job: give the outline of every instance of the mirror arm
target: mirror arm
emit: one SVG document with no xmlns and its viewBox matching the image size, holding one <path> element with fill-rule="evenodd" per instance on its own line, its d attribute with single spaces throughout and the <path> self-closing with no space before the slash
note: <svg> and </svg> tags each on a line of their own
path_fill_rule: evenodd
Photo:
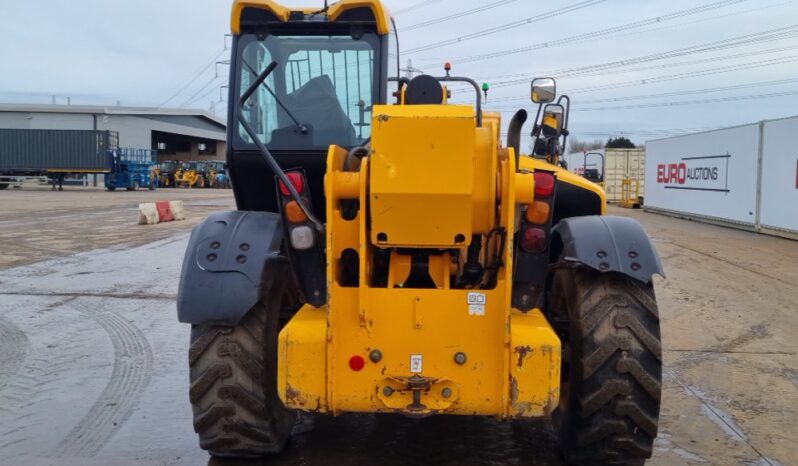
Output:
<svg viewBox="0 0 798 466">
<path fill-rule="evenodd" d="M 565 108 L 564 114 L 563 127 L 562 131 L 563 137 L 563 146 L 562 148 L 563 154 L 566 149 L 567 138 L 569 134 L 568 130 L 570 110 L 570 97 L 564 94 L 558 99 L 557 103 Z M 565 100 L 566 105 L 561 104 Z"/>
<path fill-rule="evenodd" d="M 532 131 L 530 135 L 535 139 L 533 139 L 532 152 L 534 156 L 534 151 L 538 141 L 541 127 L 538 123 L 543 105 L 542 103 L 537 105 L 538 107 L 535 118 L 533 121 L 533 126 Z"/>
</svg>

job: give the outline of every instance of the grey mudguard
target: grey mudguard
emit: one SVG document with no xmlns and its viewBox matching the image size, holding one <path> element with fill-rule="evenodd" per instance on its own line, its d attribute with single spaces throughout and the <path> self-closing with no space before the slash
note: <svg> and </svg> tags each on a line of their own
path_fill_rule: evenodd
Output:
<svg viewBox="0 0 798 466">
<path fill-rule="evenodd" d="M 602 272 L 620 272 L 645 283 L 649 282 L 655 273 L 665 277 L 659 256 L 645 230 L 636 220 L 627 217 L 607 216 L 580 216 L 561 220 L 553 230 L 555 244 L 561 245 L 560 259 L 569 262 L 578 262 Z"/>
<path fill-rule="evenodd" d="M 271 275 L 269 268 L 275 266 L 274 261 L 283 261 L 280 250 L 283 234 L 279 215 L 274 213 L 245 211 L 227 211 L 214 213 L 193 229 L 184 259 L 179 286 L 177 302 L 178 320 L 183 323 L 236 325 L 261 297 L 263 279 Z"/>
</svg>

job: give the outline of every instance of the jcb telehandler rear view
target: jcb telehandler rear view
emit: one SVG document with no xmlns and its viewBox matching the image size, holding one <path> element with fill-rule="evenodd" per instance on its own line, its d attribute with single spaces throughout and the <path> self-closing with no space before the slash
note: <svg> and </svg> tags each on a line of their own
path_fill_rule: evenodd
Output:
<svg viewBox="0 0 798 466">
<path fill-rule="evenodd" d="M 342 0 L 325 8 L 289 9 L 268 0 L 235 0 L 232 15 L 233 44 L 228 123 L 228 171 L 239 210 L 210 215 L 191 235 L 183 266 L 178 301 L 179 320 L 192 324 L 189 358 L 194 425 L 203 448 L 220 457 L 256 457 L 280 452 L 292 431 L 297 411 L 331 415 L 346 413 L 399 413 L 414 417 L 441 414 L 490 416 L 503 419 L 552 417 L 564 456 L 573 464 L 642 464 L 651 454 L 657 431 L 661 386 L 661 351 L 658 313 L 651 275 L 662 272 L 659 258 L 643 228 L 631 218 L 605 216 L 605 193 L 596 185 L 559 167 L 558 159 L 567 133 L 569 99 L 557 97 L 553 78 L 532 81 L 532 101 L 539 104 L 532 132 L 535 139 L 532 156 L 520 155 L 521 129 L 528 115 L 521 109 L 509 122 L 507 144 L 502 144 L 500 114 L 482 110 L 482 89 L 471 79 L 452 75 L 399 77 L 398 44 L 392 19 L 379 0 Z M 450 104 L 450 87 L 473 89 L 473 104 Z"/>
</svg>

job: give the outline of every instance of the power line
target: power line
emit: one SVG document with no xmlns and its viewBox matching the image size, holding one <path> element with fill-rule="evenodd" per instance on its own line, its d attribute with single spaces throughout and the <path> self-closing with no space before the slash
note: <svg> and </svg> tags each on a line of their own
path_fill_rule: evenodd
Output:
<svg viewBox="0 0 798 466">
<path fill-rule="evenodd" d="M 751 0 L 724 0 L 714 3 L 678 11 L 661 16 L 657 16 L 625 24 L 591 32 L 517 48 L 462 57 L 451 60 L 459 64 L 481 61 L 508 55 L 516 54 L 536 50 L 557 47 L 615 35 L 619 33 L 684 17 L 703 13 L 725 7 L 745 2 Z"/>
<path fill-rule="evenodd" d="M 608 0 L 586 0 L 571 5 L 534 16 L 469 34 L 462 36 L 433 43 L 409 49 L 403 52 L 405 54 L 411 54 L 433 49 L 489 35 L 530 24 L 592 6 L 602 3 Z M 727 1 L 748 1 L 746 0 L 724 0 Z"/>
<path fill-rule="evenodd" d="M 574 102 L 574 107 L 580 111 L 585 110 L 579 106 L 588 104 L 614 103 L 663 98 L 678 97 L 689 95 L 703 94 L 710 93 L 773 86 L 798 83 L 798 78 L 786 79 L 748 83 L 711 88 L 676 91 L 672 92 L 652 94 L 630 96 L 585 100 L 578 100 Z M 492 109 L 517 109 L 517 106 L 505 105 L 489 108 Z"/>
<path fill-rule="evenodd" d="M 194 102 L 200 94 L 206 90 L 210 86 L 220 78 L 218 76 L 214 76 L 211 80 L 201 87 L 190 97 L 180 106 L 184 107 Z"/>
<path fill-rule="evenodd" d="M 582 93 L 622 88 L 639 86 L 670 81 L 696 77 L 700 77 L 731 72 L 784 64 L 798 61 L 798 55 L 787 56 L 747 63 L 731 65 L 663 76 L 658 76 L 598 86 L 571 89 L 568 93 Z M 502 108 L 509 108 L 505 106 Z"/>
<path fill-rule="evenodd" d="M 587 73 L 584 75 L 572 75 L 568 77 L 595 76 L 609 74 L 627 73 L 655 69 L 669 69 L 673 67 L 698 64 L 706 64 L 706 63 L 753 56 L 758 56 L 798 49 L 798 45 L 793 46 L 762 50 L 757 50 L 745 53 L 720 56 L 708 58 L 701 60 L 663 64 L 662 65 L 628 69 L 624 70 L 608 70 L 591 73 Z M 527 100 L 528 96 L 516 96 L 512 97 L 498 98 L 493 100 L 493 102 L 510 102 Z M 503 87 L 496 85 L 492 87 Z M 731 65 L 735 67 L 740 65 Z"/>
<path fill-rule="evenodd" d="M 581 77 L 634 72 L 663 69 L 669 69 L 675 67 L 694 65 L 700 65 L 714 62 L 723 61 L 740 58 L 747 58 L 753 56 L 765 55 L 798 49 L 798 45 L 791 46 L 757 50 L 748 52 L 710 57 L 698 60 L 675 62 L 651 66 L 632 68 L 624 70 L 605 70 L 593 73 L 588 72 L 577 75 L 571 75 Z"/>
<path fill-rule="evenodd" d="M 208 64 L 199 69 L 193 76 L 193 77 L 159 105 L 158 104 L 158 108 L 164 107 L 167 103 L 171 101 L 183 92 L 195 82 L 201 76 L 210 68 L 212 67 L 225 51 L 224 49 L 216 54 L 211 60 Z"/>
<path fill-rule="evenodd" d="M 598 64 L 557 70 L 544 73 L 554 76 L 565 77 L 587 75 L 602 71 L 613 71 L 626 66 L 710 52 L 732 48 L 744 47 L 767 42 L 787 39 L 798 37 L 798 24 L 785 27 L 773 29 L 690 46 L 681 48 L 637 57 Z M 530 73 L 523 73 L 515 76 L 524 76 L 515 79 L 495 82 L 492 86 L 493 88 L 526 82 L 534 75 Z M 645 69 L 623 70 L 622 72 L 640 71 Z M 678 64 L 670 64 L 666 66 L 678 66 Z"/>
<path fill-rule="evenodd" d="M 396 16 L 416 9 L 425 7 L 443 0 L 425 0 L 404 8 L 398 9 L 396 11 L 392 12 L 393 16 Z"/>
<path fill-rule="evenodd" d="M 616 37 L 622 37 L 657 31 L 677 27 L 684 26 L 717 19 L 760 11 L 798 2 L 798 0 L 788 0 L 782 2 L 761 7 L 736 11 L 728 14 L 718 15 L 689 22 L 670 25 L 660 28 L 637 31 L 619 35 Z M 529 78 L 546 74 L 559 76 L 557 73 L 572 71 L 570 69 L 556 71 L 529 73 L 518 73 L 502 75 L 482 76 L 478 77 L 477 81 L 483 81 L 494 82 L 494 80 L 505 78 L 517 78 L 524 77 L 521 81 L 526 82 Z M 776 37 L 762 41 L 779 40 L 784 39 L 788 37 Z M 770 30 L 761 32 L 755 34 L 765 34 L 776 30 Z M 753 40 L 751 43 L 759 42 L 759 40 Z M 740 44 L 739 46 L 750 45 L 748 44 Z M 627 62 L 635 59 L 628 59 Z M 700 47 L 700 45 L 696 45 L 695 47 Z M 593 65 L 597 67 L 602 65 Z"/>
<path fill-rule="evenodd" d="M 763 99 L 798 95 L 798 91 L 785 91 L 781 92 L 762 94 L 754 94 L 738 96 L 732 96 L 702 99 L 698 99 L 678 101 L 670 101 L 654 103 L 600 107 L 590 107 L 586 108 L 576 107 L 576 111 L 580 112 L 624 110 L 664 107 L 674 107 L 688 105 L 694 105 L 731 102 L 746 100 Z"/>
<path fill-rule="evenodd" d="M 400 28 L 400 32 L 404 32 L 422 28 L 429 26 L 438 24 L 467 16 L 473 14 L 486 11 L 501 6 L 518 1 L 516 0 L 501 0 L 496 2 L 474 8 L 457 13 L 450 14 L 446 16 L 433 19 L 410 25 L 406 27 Z"/>
<path fill-rule="evenodd" d="M 682 79 L 688 78 L 705 76 L 735 71 L 771 66 L 798 61 L 798 55 L 788 56 L 742 64 L 732 65 L 676 74 L 615 83 L 607 85 L 578 88 L 570 90 L 570 92 L 593 92 L 599 90 L 605 90 L 644 85 Z"/>
<path fill-rule="evenodd" d="M 183 105 L 183 107 L 185 107 L 193 104 L 196 102 L 206 98 L 212 93 L 216 92 L 221 87 L 214 85 L 213 85 L 206 91 L 203 94 L 196 97 L 190 101 Z"/>
<path fill-rule="evenodd" d="M 577 102 L 580 105 L 602 103 L 612 103 L 628 101 L 675 97 L 689 95 L 709 93 L 762 87 L 787 84 L 798 83 L 798 78 L 787 79 L 768 81 L 764 81 L 727 86 L 711 88 L 688 90 L 654 94 L 631 96 L 607 98 L 601 99 L 581 100 Z"/>
<path fill-rule="evenodd" d="M 572 131 L 571 135 L 586 137 L 617 136 L 630 136 L 653 137 L 662 137 L 675 136 L 700 132 L 711 131 L 727 127 L 729 126 L 707 126 L 705 127 L 684 128 L 647 130 L 625 130 L 603 131 Z"/>
</svg>

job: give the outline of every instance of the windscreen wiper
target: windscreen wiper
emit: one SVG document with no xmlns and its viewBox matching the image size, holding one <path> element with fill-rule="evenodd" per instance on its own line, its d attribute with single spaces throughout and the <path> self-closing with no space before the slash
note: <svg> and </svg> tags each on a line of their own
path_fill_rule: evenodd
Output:
<svg viewBox="0 0 798 466">
<path fill-rule="evenodd" d="M 290 117 L 297 127 L 302 134 L 308 134 L 308 128 L 303 124 L 298 121 L 298 120 L 290 111 L 281 101 L 276 94 L 265 82 L 266 81 L 261 81 L 265 89 L 270 93 L 277 103 L 286 113 Z M 253 76 L 258 77 L 258 74 L 255 70 L 246 60 L 241 60 L 248 69 Z"/>
</svg>

